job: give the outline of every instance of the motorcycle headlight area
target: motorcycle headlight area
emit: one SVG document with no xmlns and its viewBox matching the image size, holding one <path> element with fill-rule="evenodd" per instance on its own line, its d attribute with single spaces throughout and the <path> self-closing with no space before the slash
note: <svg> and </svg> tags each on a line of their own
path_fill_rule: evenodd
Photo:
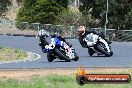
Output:
<svg viewBox="0 0 132 88">
<path fill-rule="evenodd" d="M 94 42 L 87 42 L 88 47 L 89 46 L 92 46 L 96 43 Z"/>
<path fill-rule="evenodd" d="M 67 53 L 67 55 L 70 59 L 74 59 L 75 57 L 75 50 L 74 49 L 70 49 Z"/>
</svg>

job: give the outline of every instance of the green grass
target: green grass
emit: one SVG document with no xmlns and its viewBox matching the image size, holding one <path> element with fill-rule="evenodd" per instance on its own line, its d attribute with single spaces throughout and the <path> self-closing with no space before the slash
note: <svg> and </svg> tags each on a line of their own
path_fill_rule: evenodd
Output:
<svg viewBox="0 0 132 88">
<path fill-rule="evenodd" d="M 27 53 L 21 50 L 17 50 L 3 47 L 0 47 L 0 62 L 10 61 L 14 60 L 25 59 L 23 58 L 27 57 Z"/>
<path fill-rule="evenodd" d="M 63 75 L 59 75 L 45 76 L 41 76 L 37 75 L 39 76 L 34 76 L 27 78 L 29 79 L 21 80 L 11 79 L 5 78 L 1 78 L 0 81 L 0 88 L 132 88 L 132 83 L 128 84 L 86 84 L 82 86 L 78 85 L 76 81 L 76 75 L 69 76 Z"/>
</svg>

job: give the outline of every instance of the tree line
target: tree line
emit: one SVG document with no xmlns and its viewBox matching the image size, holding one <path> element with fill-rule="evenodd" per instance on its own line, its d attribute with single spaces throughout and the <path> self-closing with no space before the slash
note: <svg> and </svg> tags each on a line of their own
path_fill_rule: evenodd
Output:
<svg viewBox="0 0 132 88">
<path fill-rule="evenodd" d="M 83 25 L 91 27 L 104 27 L 105 22 L 106 6 L 106 0 L 80 0 L 80 4 L 79 8 L 75 7 L 70 7 L 68 6 L 69 2 L 69 0 L 16 0 L 22 2 L 22 6 L 18 11 L 16 20 L 22 22 L 22 21 L 33 22 L 38 22 L 44 24 L 53 24 L 72 25 Z M 109 0 L 108 20 L 107 27 L 108 28 L 114 28 L 120 30 L 125 29 L 130 30 L 128 29 L 132 29 L 132 7 L 131 9 L 132 4 L 132 0 Z M 1 10 L 0 15 L 6 11 L 7 11 L 7 6 L 11 4 L 10 0 L 1 0 L 0 3 L 1 4 L 0 9 Z M 4 3 L 6 4 L 3 4 Z"/>
</svg>

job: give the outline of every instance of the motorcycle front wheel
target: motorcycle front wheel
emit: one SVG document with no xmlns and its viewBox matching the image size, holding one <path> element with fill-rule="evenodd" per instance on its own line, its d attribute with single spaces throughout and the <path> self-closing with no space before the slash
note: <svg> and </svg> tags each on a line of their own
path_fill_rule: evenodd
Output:
<svg viewBox="0 0 132 88">
<path fill-rule="evenodd" d="M 89 48 L 88 47 L 88 52 L 91 57 L 94 53 L 95 53 L 93 49 Z"/>
<path fill-rule="evenodd" d="M 111 55 L 109 52 L 105 51 L 103 47 L 100 46 L 102 45 L 97 44 L 96 46 L 99 51 L 103 54 L 108 57 L 112 56 Z"/>
<path fill-rule="evenodd" d="M 79 57 L 77 53 L 75 53 L 75 56 L 74 61 L 78 61 Z"/>
<path fill-rule="evenodd" d="M 64 54 L 57 48 L 55 46 L 55 52 L 58 57 L 66 61 L 66 62 L 70 62 L 72 60 Z"/>
<path fill-rule="evenodd" d="M 55 55 L 54 57 L 51 53 L 47 53 L 47 58 L 49 62 L 52 62 L 55 58 L 56 60 Z"/>
</svg>

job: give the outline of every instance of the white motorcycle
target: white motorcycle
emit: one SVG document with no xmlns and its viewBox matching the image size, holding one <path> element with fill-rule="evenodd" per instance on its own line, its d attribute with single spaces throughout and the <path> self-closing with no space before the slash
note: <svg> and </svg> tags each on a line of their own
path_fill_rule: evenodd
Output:
<svg viewBox="0 0 132 88">
<path fill-rule="evenodd" d="M 112 56 L 113 54 L 113 52 L 111 48 L 110 44 L 109 44 L 103 39 L 97 35 L 92 33 L 91 33 L 87 35 L 85 39 L 84 37 L 84 40 L 82 40 L 86 42 L 88 47 L 89 47 L 88 50 L 89 55 L 91 56 L 95 53 L 97 53 L 99 57 L 99 55 L 104 55 L 108 57 Z"/>
</svg>

